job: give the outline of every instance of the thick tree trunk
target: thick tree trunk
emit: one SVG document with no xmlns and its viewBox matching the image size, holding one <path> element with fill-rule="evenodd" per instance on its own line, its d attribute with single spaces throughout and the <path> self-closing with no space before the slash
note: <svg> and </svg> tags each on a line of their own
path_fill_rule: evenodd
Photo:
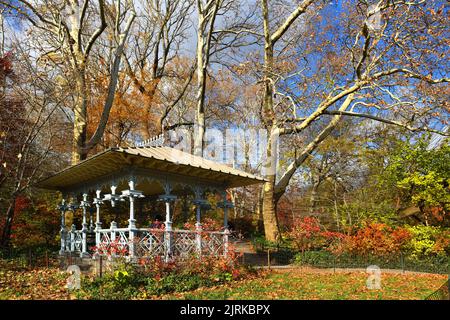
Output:
<svg viewBox="0 0 450 320">
<path fill-rule="evenodd" d="M 208 50 L 204 50 L 205 43 L 204 42 L 204 34 L 203 36 L 205 20 L 204 20 L 203 16 L 199 16 L 198 28 L 197 33 L 197 53 L 196 51 L 197 59 L 197 95 L 196 93 L 197 106 L 194 133 L 194 155 L 199 156 L 203 156 L 204 141 L 205 127 L 205 110 L 204 106 L 206 83 L 206 77 L 207 57 L 204 55 L 207 54 Z M 206 53 L 203 51 L 207 51 Z"/>
<path fill-rule="evenodd" d="M 263 196 L 263 216 L 265 236 L 268 241 L 277 241 L 280 239 L 280 235 L 277 216 L 276 213 L 276 203 L 274 191 L 275 175 L 269 175 L 271 176 L 266 176 L 267 182 L 264 183 Z"/>
<path fill-rule="evenodd" d="M 258 192 L 257 211 L 257 228 L 258 232 L 262 234 L 264 231 L 264 227 L 263 208 L 263 195 L 264 189 L 262 188 L 260 188 Z"/>
<path fill-rule="evenodd" d="M 77 76 L 77 88 L 78 95 L 74 110 L 73 144 L 72 145 L 72 164 L 76 164 L 82 160 L 86 159 L 87 154 L 84 150 L 87 138 L 87 100 L 85 83 L 84 72 L 80 71 L 80 72 Z"/>
<path fill-rule="evenodd" d="M 4 227 L 2 231 L 2 236 L 0 242 L 0 246 L 1 248 L 5 248 L 9 247 L 10 243 L 11 236 L 11 232 L 14 215 L 15 202 L 16 198 L 14 195 L 9 206 L 6 213 L 6 219 Z"/>
</svg>

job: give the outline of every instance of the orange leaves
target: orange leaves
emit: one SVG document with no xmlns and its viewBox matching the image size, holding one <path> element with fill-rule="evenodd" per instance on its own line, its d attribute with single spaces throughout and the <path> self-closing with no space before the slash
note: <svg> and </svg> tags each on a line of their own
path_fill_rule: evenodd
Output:
<svg viewBox="0 0 450 320">
<path fill-rule="evenodd" d="M 394 255 L 400 252 L 403 247 L 411 237 L 411 235 L 409 231 L 403 228 L 398 228 L 394 229 L 385 224 L 373 222 L 358 230 L 355 235 L 350 236 L 345 239 L 347 250 L 359 255 L 366 255 L 371 254 L 379 256 Z"/>
<path fill-rule="evenodd" d="M 7 266 L 2 265 L 0 260 L 0 299 L 40 299 L 61 300 L 70 298 L 69 292 L 65 289 L 66 281 L 66 275 L 55 268 L 21 271 L 15 270 L 8 270 Z"/>
</svg>

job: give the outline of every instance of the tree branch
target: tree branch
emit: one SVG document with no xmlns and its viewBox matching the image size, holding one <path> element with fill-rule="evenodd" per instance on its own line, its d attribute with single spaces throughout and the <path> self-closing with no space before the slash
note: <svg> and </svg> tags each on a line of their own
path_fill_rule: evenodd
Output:
<svg viewBox="0 0 450 320">
<path fill-rule="evenodd" d="M 426 127 L 413 127 L 407 124 L 397 121 L 384 118 L 369 114 L 357 113 L 349 111 L 329 110 L 331 111 L 327 110 L 322 114 L 327 115 L 335 115 L 348 116 L 365 118 L 401 127 L 413 132 L 421 131 L 425 131 L 434 133 L 439 134 L 445 136 L 450 136 L 450 132 L 448 133 L 433 129 Z"/>
<path fill-rule="evenodd" d="M 289 28 L 292 24 L 300 15 L 304 13 L 309 6 L 315 1 L 313 0 L 305 0 L 298 6 L 278 29 L 272 34 L 271 39 L 271 43 L 273 44 L 281 38 Z"/>
</svg>

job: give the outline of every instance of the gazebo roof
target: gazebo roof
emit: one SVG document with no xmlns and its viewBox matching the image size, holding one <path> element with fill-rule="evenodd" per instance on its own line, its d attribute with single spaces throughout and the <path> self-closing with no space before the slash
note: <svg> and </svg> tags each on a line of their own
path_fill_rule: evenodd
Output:
<svg viewBox="0 0 450 320">
<path fill-rule="evenodd" d="M 219 184 L 228 188 L 239 187 L 264 182 L 263 178 L 251 174 L 228 166 L 220 163 L 209 160 L 172 148 L 164 146 L 148 147 L 111 148 L 97 154 L 75 165 L 70 166 L 55 174 L 39 182 L 37 186 L 44 189 L 61 190 L 69 190 L 74 187 L 93 182 L 108 176 L 128 170 L 143 170 L 146 172 L 152 172 L 160 176 L 167 175 L 174 175 L 180 178 L 193 179 L 200 181 L 204 183 Z"/>
</svg>

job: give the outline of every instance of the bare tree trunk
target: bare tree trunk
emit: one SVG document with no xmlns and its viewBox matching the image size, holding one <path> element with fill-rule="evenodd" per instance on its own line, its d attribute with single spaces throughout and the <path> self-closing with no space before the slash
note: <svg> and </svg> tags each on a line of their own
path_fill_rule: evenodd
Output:
<svg viewBox="0 0 450 320">
<path fill-rule="evenodd" d="M 340 229 L 340 219 L 338 207 L 337 200 L 338 202 L 337 193 L 337 184 L 335 180 L 334 185 L 334 207 L 336 219 L 337 229 L 339 233 Z"/>
<path fill-rule="evenodd" d="M 275 241 L 279 240 L 280 236 L 277 216 L 276 213 L 276 206 L 274 194 L 275 175 L 270 175 L 265 177 L 268 181 L 264 183 L 263 198 L 263 216 L 265 236 L 268 241 Z"/>
<path fill-rule="evenodd" d="M 9 247 L 10 243 L 11 236 L 11 232 L 14 215 L 14 211 L 16 199 L 16 198 L 15 194 L 12 198 L 9 206 L 6 213 L 6 218 L 4 227 L 2 231 L 2 236 L 0 242 L 0 246 L 1 248 L 5 248 Z"/>
<path fill-rule="evenodd" d="M 264 189 L 262 188 L 261 187 L 258 191 L 257 210 L 257 229 L 259 233 L 263 233 L 264 232 L 264 228 L 263 209 L 263 195 Z"/>
<path fill-rule="evenodd" d="M 206 83 L 207 69 L 209 62 L 212 35 L 214 30 L 214 26 L 217 13 L 222 4 L 222 0 L 211 0 L 204 4 L 200 1 L 197 1 L 198 22 L 197 31 L 197 47 L 196 51 L 197 63 L 197 94 L 196 96 L 197 104 L 194 139 L 194 155 L 199 156 L 203 156 L 205 128 L 205 97 Z"/>
<path fill-rule="evenodd" d="M 85 81 L 85 77 L 83 69 L 77 73 L 76 86 L 77 86 L 76 90 L 78 94 L 76 103 L 74 107 L 74 117 L 72 153 L 72 164 L 75 164 L 86 158 L 87 153 L 83 151 L 84 149 L 87 138 L 87 102 Z"/>
<path fill-rule="evenodd" d="M 279 228 L 276 213 L 276 202 L 274 190 L 275 188 L 276 174 L 273 168 L 272 160 L 274 155 L 272 154 L 273 140 L 273 133 L 276 128 L 274 124 L 273 95 L 274 90 L 271 75 L 273 68 L 274 55 L 273 52 L 273 45 L 270 32 L 269 19 L 269 10 L 267 0 L 262 0 L 261 5 L 263 17 L 264 35 L 264 86 L 263 109 L 263 120 L 266 128 L 270 129 L 270 135 L 268 136 L 268 140 L 266 153 L 267 165 L 271 166 L 268 173 L 265 177 L 266 181 L 263 187 L 263 213 L 265 236 L 268 241 L 277 241 L 279 237 Z"/>
</svg>

